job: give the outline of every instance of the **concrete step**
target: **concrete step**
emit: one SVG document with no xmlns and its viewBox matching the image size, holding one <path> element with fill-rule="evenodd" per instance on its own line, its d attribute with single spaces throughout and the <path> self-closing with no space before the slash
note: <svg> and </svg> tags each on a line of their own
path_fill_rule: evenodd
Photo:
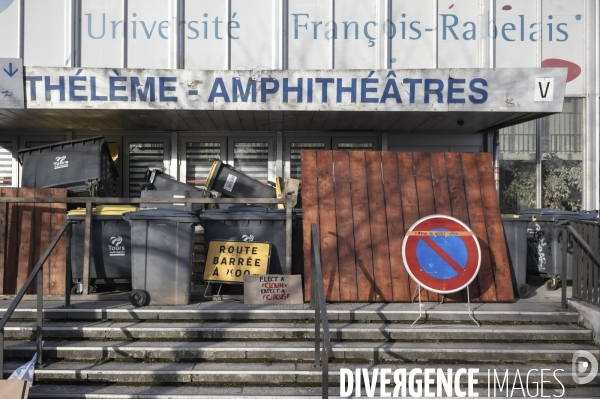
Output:
<svg viewBox="0 0 600 399">
<path fill-rule="evenodd" d="M 321 398 L 321 387 L 315 387 L 208 387 L 150 386 L 107 386 L 86 384 L 85 386 L 75 385 L 35 385 L 29 392 L 29 398 L 86 399 L 206 399 L 210 398 L 229 399 L 273 399 L 277 398 L 294 399 L 304 399 Z M 578 387 L 574 388 L 558 389 L 558 393 L 552 388 L 543 391 L 546 397 L 558 396 L 564 393 L 563 398 L 596 399 L 600 396 L 600 387 Z M 488 392 L 488 388 L 477 388 L 473 390 L 483 399 L 493 397 L 493 392 Z M 335 399 L 340 398 L 340 392 L 339 387 L 332 387 L 328 390 L 330 398 Z M 506 398 L 507 394 L 502 393 L 497 396 Z"/>
<path fill-rule="evenodd" d="M 314 320 L 314 311 L 307 305 L 246 305 L 236 302 L 199 302 L 184 306 L 169 306 L 136 308 L 124 301 L 76 302 L 73 308 L 63 308 L 64 302 L 56 301 L 44 301 L 44 314 L 45 319 L 78 320 L 208 320 L 232 321 L 249 320 L 272 321 L 295 321 Z M 522 303 L 518 302 L 509 304 L 493 303 L 473 303 L 472 307 L 475 317 L 482 322 L 533 322 L 556 323 L 578 323 L 578 313 L 574 311 L 565 311 L 560 309 L 560 303 Z M 405 303 L 381 304 L 353 303 L 348 304 L 327 304 L 328 320 L 342 322 L 362 320 L 393 322 L 411 322 L 418 318 L 420 313 L 419 304 Z M 423 303 L 429 321 L 470 321 L 465 305 L 456 303 Z M 36 315 L 35 301 L 24 301 L 14 313 L 11 320 L 35 320 Z M 0 316 L 3 316 L 9 301 L 0 304 Z"/>
<path fill-rule="evenodd" d="M 191 339 L 314 339 L 314 325 L 306 323 L 211 322 L 183 323 L 179 322 L 48 322 L 43 325 L 44 339 L 61 338 L 130 339 L 166 339 L 170 340 Z M 542 341 L 589 341 L 593 339 L 591 330 L 575 326 L 559 324 L 499 325 L 485 325 L 479 328 L 468 324 L 442 325 L 430 324 L 420 325 L 414 328 L 410 324 L 384 323 L 379 322 L 365 323 L 330 323 L 330 335 L 332 340 L 400 340 L 404 341 L 449 340 Z M 5 328 L 5 338 L 10 339 L 34 339 L 37 328 L 32 322 L 11 322 Z"/>
<path fill-rule="evenodd" d="M 46 340 L 44 351 L 45 358 L 76 359 L 115 359 L 120 358 L 151 359 L 203 359 L 209 361 L 246 361 L 259 359 L 281 361 L 312 361 L 314 357 L 314 343 L 310 341 L 268 341 L 205 341 L 189 342 L 97 341 L 88 340 L 80 341 L 54 341 Z M 508 344 L 500 342 L 361 342 L 345 341 L 333 343 L 333 349 L 337 360 L 348 359 L 357 359 L 368 362 L 395 361 L 403 362 L 426 361 L 493 362 L 499 361 L 518 362 L 570 362 L 575 351 L 584 349 L 600 359 L 600 350 L 597 346 L 572 343 L 514 343 Z M 35 341 L 7 341 L 5 345 L 5 357 L 10 358 L 30 358 L 35 351 Z"/>
<path fill-rule="evenodd" d="M 110 361 L 97 363 L 62 361 L 48 364 L 44 367 L 35 369 L 35 382 L 66 382 L 136 384 L 229 384 L 246 384 L 269 386 L 280 384 L 320 384 L 322 376 L 320 369 L 315 369 L 311 363 L 155 363 Z M 542 378 L 546 381 L 550 381 L 555 385 L 559 385 L 556 379 L 564 386 L 572 387 L 576 385 L 572 377 L 572 364 L 493 364 L 421 363 L 414 364 L 398 363 L 367 364 L 357 363 L 331 363 L 329 371 L 329 383 L 339 386 L 340 380 L 340 369 L 344 368 L 352 371 L 353 375 L 357 369 L 367 369 L 371 377 L 374 369 L 389 369 L 392 373 L 400 368 L 406 370 L 407 375 L 414 369 L 441 369 L 445 371 L 451 369 L 455 372 L 461 368 L 480 369 L 474 375 L 478 382 L 478 387 L 487 387 L 488 379 L 493 382 L 495 376 L 501 383 L 507 375 L 508 381 L 513 382 L 518 374 L 531 386 L 541 383 Z M 8 377 L 21 363 L 12 361 L 5 364 L 4 376 Z M 590 384 L 600 386 L 600 372 Z M 463 375 L 460 383 L 467 384 L 467 375 Z"/>
</svg>

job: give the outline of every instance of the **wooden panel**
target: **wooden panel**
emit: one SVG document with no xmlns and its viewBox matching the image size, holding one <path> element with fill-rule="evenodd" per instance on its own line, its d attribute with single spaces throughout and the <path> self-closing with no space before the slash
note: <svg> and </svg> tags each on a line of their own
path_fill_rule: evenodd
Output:
<svg viewBox="0 0 600 399">
<path fill-rule="evenodd" d="M 511 292 L 505 288 L 496 289 L 502 284 L 504 266 L 509 271 L 497 200 L 491 173 L 491 161 L 488 154 L 426 153 L 389 153 L 354 151 L 306 151 L 302 152 L 304 216 L 305 294 L 309 300 L 310 252 L 310 223 L 317 223 L 319 234 L 327 300 L 375 302 L 410 301 L 415 291 L 416 283 L 409 278 L 401 257 L 401 250 L 404 234 L 418 219 L 433 214 L 451 215 L 469 225 L 477 237 L 482 250 L 482 261 L 479 276 L 469 287 L 472 301 L 511 301 Z M 467 299 L 464 291 L 447 296 L 448 300 L 461 301 Z M 438 293 L 426 292 L 423 300 L 436 301 L 440 299 Z"/>
<path fill-rule="evenodd" d="M 355 242 L 352 209 L 352 199 L 349 155 L 347 151 L 333 151 L 333 157 L 335 168 L 335 202 L 336 212 L 339 265 L 340 291 L 340 301 L 358 301 L 357 288 L 357 274 L 355 258 Z"/>
<path fill-rule="evenodd" d="M 393 295 L 390 262 L 390 255 L 388 243 L 387 226 L 384 189 L 383 185 L 381 152 L 373 151 L 366 151 L 365 153 L 367 176 L 367 189 L 369 202 L 368 206 L 369 210 L 370 225 L 372 244 L 375 291 L 376 300 L 387 302 L 393 301 Z"/>
<path fill-rule="evenodd" d="M 17 279 L 17 293 L 26 281 L 33 267 L 34 243 L 34 214 L 35 206 L 32 202 L 31 204 L 19 204 L 18 208 L 19 230 L 18 234 L 19 240 L 18 256 Z M 18 196 L 23 197 L 34 197 L 35 189 L 31 188 L 18 188 Z M 28 294 L 33 294 L 35 285 L 33 283 L 26 292 Z"/>
<path fill-rule="evenodd" d="M 445 153 L 445 159 L 449 193 L 452 212 L 452 216 L 469 225 L 469 213 L 467 205 L 464 177 L 462 167 L 460 153 Z M 478 301 L 480 296 L 479 291 L 479 284 L 476 278 L 468 287 L 470 295 L 471 301 Z M 466 300 L 466 296 L 463 291 L 463 299 Z"/>
<path fill-rule="evenodd" d="M 469 225 L 477 237 L 481 248 L 481 267 L 478 275 L 478 279 L 480 292 L 480 299 L 484 301 L 497 301 L 493 271 L 491 265 L 491 259 L 482 200 L 476 161 L 474 154 L 465 153 L 461 153 L 461 159 L 463 168 L 466 196 L 469 215 Z"/>
<path fill-rule="evenodd" d="M 510 302 L 514 301 L 514 293 L 512 283 L 510 267 L 504 237 L 504 232 L 500 213 L 500 209 L 495 187 L 493 172 L 491 155 L 488 153 L 476 153 L 477 167 L 479 171 L 481 191 L 486 225 L 487 229 L 491 254 L 491 263 L 493 268 L 496 293 L 498 301 L 506 302 Z"/>
<path fill-rule="evenodd" d="M 51 254 L 48 260 L 49 264 L 49 284 L 50 294 L 59 295 L 64 295 L 65 291 L 66 257 L 71 255 L 66 253 L 66 247 L 68 237 L 64 234 Z M 67 219 L 67 205 L 55 203 L 51 205 L 51 217 L 52 221 L 51 240 L 53 239 Z M 51 196 L 57 198 L 63 198 L 67 197 L 67 190 L 60 188 L 51 188 Z"/>
<path fill-rule="evenodd" d="M 7 211 L 7 226 L 6 251 L 5 270 L 4 293 L 7 294 L 16 294 L 17 275 L 18 265 L 18 251 L 19 247 L 18 240 L 18 234 L 19 230 L 18 225 L 18 204 L 8 204 Z M 18 195 L 18 188 L 2 188 L 2 196 L 15 197 Z"/>
<path fill-rule="evenodd" d="M 303 244 L 304 250 L 304 276 L 305 298 L 306 302 L 310 300 L 311 253 L 311 224 L 316 224 L 318 233 L 318 213 L 317 166 L 316 151 L 310 150 L 301 150 L 301 161 L 303 174 L 302 183 L 303 219 L 303 232 L 304 240 Z"/>
<path fill-rule="evenodd" d="M 338 262 L 338 254 L 336 220 L 335 197 L 333 178 L 333 159 L 331 151 L 317 151 L 317 173 L 318 201 L 320 233 L 320 239 L 321 259 L 323 275 L 323 280 L 326 297 L 332 301 L 340 301 L 340 296 Z"/>
<path fill-rule="evenodd" d="M 388 237 L 391 272 L 391 278 L 394 301 L 405 302 L 410 301 L 409 284 L 409 276 L 404 265 L 402 255 L 402 246 L 404 234 L 404 228 L 402 210 L 402 194 L 399 188 L 398 161 L 396 153 L 392 152 L 382 152 L 382 162 L 383 180 Z"/>
<path fill-rule="evenodd" d="M 4 294 L 5 267 L 6 259 L 6 249 L 7 227 L 7 220 L 8 208 L 7 204 L 0 204 L 0 295 Z M 0 188 L 0 198 L 2 195 L 2 188 Z"/>
<path fill-rule="evenodd" d="M 350 173 L 352 181 L 352 201 L 356 256 L 358 297 L 359 301 L 375 301 L 374 278 L 369 213 L 367 187 L 367 178 L 364 152 L 360 151 L 349 151 L 350 167 Z"/>
<path fill-rule="evenodd" d="M 32 230 L 33 240 L 30 244 L 30 249 L 32 253 L 32 268 L 36 265 L 40 258 L 43 250 L 41 241 L 44 231 L 44 227 L 42 224 L 42 218 L 43 210 L 50 205 L 36 203 L 34 208 Z M 43 284 L 47 284 L 48 276 L 42 274 L 48 274 L 49 268 L 46 263 L 41 273 L 37 275 L 43 277 Z M 47 189 L 35 188 L 34 190 L 34 197 L 44 197 Z M 32 284 L 32 292 L 37 293 L 37 279 Z M 49 229 L 52 226 L 46 225 Z"/>
<path fill-rule="evenodd" d="M 400 191 L 402 194 L 402 206 L 404 229 L 406 232 L 419 218 L 419 207 L 414 173 L 413 154 L 409 152 L 401 152 L 397 154 L 398 159 Z M 409 295 L 411 299 L 413 298 L 417 285 L 415 281 L 411 278 L 409 278 Z"/>
<path fill-rule="evenodd" d="M 433 191 L 431 167 L 429 157 L 429 153 L 418 152 L 414 152 L 413 157 L 415 169 L 415 175 L 417 190 L 417 194 L 419 210 L 419 219 L 430 215 L 435 214 L 435 205 Z M 430 291 L 424 290 L 424 296 L 425 300 L 440 302 L 441 298 L 438 294 Z"/>
<path fill-rule="evenodd" d="M 443 153 L 430 153 L 430 158 L 432 177 L 434 195 L 435 213 L 445 215 L 452 216 L 452 211 L 449 188 L 445 158 Z M 463 301 L 462 290 L 458 292 L 446 295 L 446 299 L 449 301 Z"/>
</svg>

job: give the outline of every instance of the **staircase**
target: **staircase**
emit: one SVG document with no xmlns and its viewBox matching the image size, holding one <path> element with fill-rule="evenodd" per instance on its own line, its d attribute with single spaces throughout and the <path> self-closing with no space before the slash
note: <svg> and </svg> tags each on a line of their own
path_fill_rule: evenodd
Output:
<svg viewBox="0 0 600 399">
<path fill-rule="evenodd" d="M 45 367 L 36 369 L 31 398 L 285 398 L 321 397 L 321 371 L 314 368 L 314 311 L 307 306 L 246 306 L 237 302 L 197 302 L 185 307 L 158 307 L 134 308 L 126 302 L 75 302 L 73 308 L 65 309 L 62 302 L 45 301 L 44 356 Z M 544 395 L 561 395 L 562 389 L 552 376 L 553 371 L 565 387 L 565 397 L 600 398 L 600 373 L 590 384 L 579 386 L 573 382 L 571 361 L 574 351 L 585 350 L 600 358 L 600 349 L 593 344 L 592 331 L 577 325 L 577 312 L 560 310 L 560 303 L 518 302 L 514 304 L 474 304 L 475 316 L 483 324 L 479 329 L 470 321 L 463 304 L 424 304 L 428 311 L 428 322 L 412 329 L 411 324 L 419 315 L 418 304 L 329 304 L 328 311 L 335 360 L 329 365 L 330 397 L 339 396 L 339 368 L 368 368 L 410 369 L 417 368 L 479 368 L 477 391 L 480 397 L 488 397 L 488 370 L 496 370 L 501 382 L 507 369 L 511 389 L 517 369 L 524 380 L 530 369 L 529 387 L 532 395 L 542 378 L 540 370 L 545 368 L 543 379 L 553 381 L 544 385 Z M 5 378 L 17 367 L 30 359 L 35 352 L 35 302 L 26 300 L 17 310 L 6 329 Z M 503 392 L 496 389 L 496 397 L 506 397 L 506 385 Z M 0 304 L 0 315 L 4 313 L 7 304 Z M 518 389 L 513 396 L 523 396 Z"/>
</svg>

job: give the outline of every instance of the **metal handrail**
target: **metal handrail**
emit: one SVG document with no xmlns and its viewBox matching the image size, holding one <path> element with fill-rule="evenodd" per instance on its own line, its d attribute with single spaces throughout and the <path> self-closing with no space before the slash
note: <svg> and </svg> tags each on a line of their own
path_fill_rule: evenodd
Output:
<svg viewBox="0 0 600 399">
<path fill-rule="evenodd" d="M 289 196 L 285 198 L 123 198 L 75 197 L 60 198 L 52 197 L 0 197 L 0 204 L 5 207 L 10 203 L 50 203 L 85 204 L 86 208 L 85 218 L 86 222 L 86 228 L 84 242 L 83 282 L 83 294 L 88 294 L 91 245 L 92 211 L 92 204 L 167 204 L 182 203 L 186 204 L 186 209 L 191 210 L 192 204 L 284 204 L 286 211 L 286 274 L 291 274 L 291 262 L 292 208 L 296 205 L 296 196 Z M 0 376 L 3 377 L 4 355 L 4 327 L 23 298 L 33 280 L 37 275 L 37 328 L 36 332 L 37 346 L 37 364 L 42 365 L 43 294 L 43 274 L 39 273 L 48 257 L 64 233 L 69 229 L 68 236 L 71 235 L 71 221 L 67 220 L 61 228 L 34 268 L 0 321 Z M 65 307 L 70 307 L 70 289 L 71 277 L 70 254 L 70 240 L 67 240 L 67 256 L 65 294 Z M 6 216 L 6 207 L 3 212 Z"/>
<path fill-rule="evenodd" d="M 569 237 L 572 237 L 573 246 L 572 275 L 572 297 L 593 305 L 600 307 L 600 288 L 599 284 L 600 264 L 600 256 L 598 255 L 600 234 L 600 223 L 591 221 L 578 221 L 573 220 L 562 224 L 562 286 L 561 299 L 563 310 L 568 308 L 566 287 L 568 258 L 568 243 Z M 572 224 L 581 225 L 581 235 Z M 588 237 L 594 242 L 591 246 L 584 236 Z"/>
<path fill-rule="evenodd" d="M 334 358 L 334 354 L 331 346 L 328 320 L 324 290 L 318 237 L 315 224 L 311 224 L 311 299 L 311 306 L 315 311 L 315 359 L 314 368 L 321 368 L 322 374 L 322 396 L 324 399 L 328 398 L 329 377 L 328 372 L 328 366 L 329 360 Z M 323 341 L 323 346 L 321 351 L 321 325 L 322 323 Z"/>
<path fill-rule="evenodd" d="M 16 308 L 19 304 L 35 278 L 37 277 L 37 326 L 36 333 L 37 345 L 36 349 L 37 357 L 36 364 L 42 365 L 42 341 L 43 319 L 43 273 L 39 273 L 42 269 L 45 262 L 52 251 L 64 233 L 71 225 L 71 221 L 66 221 L 61 228 L 32 271 L 17 295 L 9 307 L 0 321 L 0 371 L 3 379 L 4 367 L 4 329 L 6 324 Z"/>
</svg>

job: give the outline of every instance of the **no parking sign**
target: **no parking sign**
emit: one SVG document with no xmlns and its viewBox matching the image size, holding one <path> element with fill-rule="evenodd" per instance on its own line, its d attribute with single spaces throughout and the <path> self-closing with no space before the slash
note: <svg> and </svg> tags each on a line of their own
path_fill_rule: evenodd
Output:
<svg viewBox="0 0 600 399">
<path fill-rule="evenodd" d="M 481 252 L 478 240 L 470 228 L 458 219 L 444 215 L 430 215 L 419 220 L 411 226 L 405 235 L 402 251 L 403 259 L 408 272 L 415 281 L 428 290 L 442 294 L 453 293 L 465 288 L 474 280 L 480 268 L 481 258 Z"/>
</svg>

